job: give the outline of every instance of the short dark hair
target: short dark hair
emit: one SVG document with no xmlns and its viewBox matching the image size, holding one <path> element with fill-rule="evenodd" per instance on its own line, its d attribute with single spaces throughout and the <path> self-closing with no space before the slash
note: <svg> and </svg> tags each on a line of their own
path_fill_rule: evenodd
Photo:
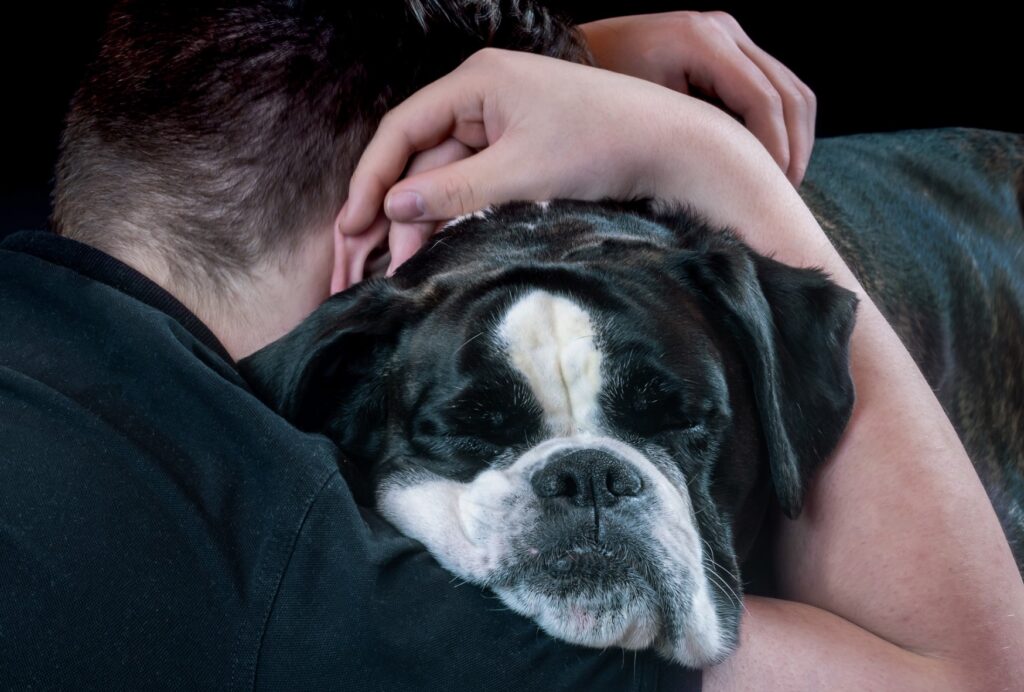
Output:
<svg viewBox="0 0 1024 692">
<path fill-rule="evenodd" d="M 98 56 L 73 99 L 63 136 L 54 195 L 54 229 L 112 253 L 142 247 L 161 253 L 175 281 L 222 280 L 243 272 L 272 253 L 295 248 L 311 230 L 329 224 L 345 199 L 349 174 L 384 113 L 415 90 L 451 70 L 474 51 L 488 45 L 538 52 L 581 62 L 587 52 L 577 32 L 529 0 L 474 0 L 282 1 L 122 0 L 112 10 Z"/>
</svg>

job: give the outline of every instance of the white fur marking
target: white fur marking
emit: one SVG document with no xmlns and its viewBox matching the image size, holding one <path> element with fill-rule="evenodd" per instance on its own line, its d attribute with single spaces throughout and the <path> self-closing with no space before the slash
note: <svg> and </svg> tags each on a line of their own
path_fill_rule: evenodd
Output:
<svg viewBox="0 0 1024 692">
<path fill-rule="evenodd" d="M 488 218 L 488 216 L 492 211 L 491 207 L 486 207 L 482 209 L 474 212 L 461 215 L 448 221 L 442 226 L 442 230 L 455 226 L 469 219 L 478 219 L 482 220 Z"/>
<path fill-rule="evenodd" d="M 546 422 L 554 435 L 565 435 L 596 430 L 599 396 L 601 386 L 601 354 L 596 345 L 593 324 L 587 312 L 569 299 L 537 289 L 520 298 L 508 311 L 498 331 L 513 365 L 523 374 L 544 412 Z"/>
</svg>

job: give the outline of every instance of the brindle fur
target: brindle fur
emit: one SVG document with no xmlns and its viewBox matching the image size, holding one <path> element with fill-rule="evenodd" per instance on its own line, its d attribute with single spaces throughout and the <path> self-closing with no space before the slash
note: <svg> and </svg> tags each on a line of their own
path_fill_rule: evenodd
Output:
<svg viewBox="0 0 1024 692">
<path fill-rule="evenodd" d="M 958 128 L 843 137 L 818 141 L 800 193 L 828 235 L 902 339 L 950 417 L 992 501 L 1022 572 L 1024 568 L 1024 135 Z"/>
</svg>

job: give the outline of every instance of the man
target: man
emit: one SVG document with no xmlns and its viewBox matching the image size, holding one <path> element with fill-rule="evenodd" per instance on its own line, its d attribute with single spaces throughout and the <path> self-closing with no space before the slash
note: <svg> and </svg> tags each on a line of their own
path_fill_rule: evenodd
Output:
<svg viewBox="0 0 1024 692">
<path fill-rule="evenodd" d="M 262 2 L 212 10 L 203 3 L 124 3 L 110 25 L 99 61 L 73 105 L 58 175 L 56 220 L 63 237 L 32 233 L 9 239 L 0 253 L 0 308 L 9 327 L 0 338 L 0 532 L 5 560 L 0 564 L 0 677 L 10 687 L 323 687 L 400 689 L 679 688 L 694 682 L 684 671 L 657 663 L 651 656 L 582 650 L 551 640 L 471 587 L 458 587 L 419 547 L 352 502 L 334 447 L 323 438 L 301 434 L 255 400 L 234 370 L 233 362 L 290 329 L 322 299 L 348 258 L 334 231 L 351 166 L 384 109 L 404 97 L 389 85 L 406 73 L 370 23 L 384 17 L 390 31 L 405 14 Z M 607 166 L 614 152 L 598 148 L 594 133 L 614 131 L 626 141 L 654 145 L 648 134 L 614 127 L 651 112 L 702 116 L 695 103 L 639 82 L 588 71 L 589 89 L 601 107 L 564 142 L 571 152 L 601 151 Z M 625 170 L 590 186 L 588 194 L 614 194 L 629 175 Z M 546 68 L 567 95 L 578 73 L 561 75 L 559 64 Z M 438 74 L 419 73 L 423 83 L 458 65 L 465 42 Z M 711 117 L 705 130 L 690 132 L 690 143 L 725 126 Z M 661 161 L 664 170 L 684 164 L 674 154 Z"/>
<path fill-rule="evenodd" d="M 656 664 L 652 656 L 581 650 L 539 635 L 534 624 L 504 611 L 476 589 L 458 587 L 419 547 L 352 502 L 331 443 L 296 431 L 253 398 L 232 365 L 238 359 L 287 331 L 327 296 L 332 271 L 334 224 L 355 159 L 388 105 L 454 67 L 482 44 L 484 18 L 445 16 L 439 3 L 414 22 L 403 2 L 376 9 L 255 2 L 222 9 L 199 3 L 125 2 L 114 12 L 98 58 L 72 105 L 58 170 L 55 223 L 62 236 L 24 233 L 3 245 L 0 296 L 6 327 L 0 341 L 1 525 L 0 682 L 4 687 L 183 687 L 320 686 L 362 688 L 597 686 L 650 688 L 688 674 Z M 584 49 L 572 32 L 538 14 L 551 28 L 509 36 L 495 31 L 494 42 L 581 59 Z M 785 123 L 759 123 L 784 151 Z M 514 29 L 522 17 L 507 17 L 504 26 Z M 806 149 L 813 131 L 798 132 Z"/>
</svg>

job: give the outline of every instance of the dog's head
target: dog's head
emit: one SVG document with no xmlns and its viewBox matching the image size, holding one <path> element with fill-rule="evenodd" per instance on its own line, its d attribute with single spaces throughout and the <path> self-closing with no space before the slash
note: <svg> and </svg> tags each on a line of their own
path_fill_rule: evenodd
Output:
<svg viewBox="0 0 1024 692">
<path fill-rule="evenodd" d="M 325 432 L 336 441 L 357 470 L 355 482 L 397 528 L 421 541 L 443 565 L 466 580 L 489 587 L 511 608 L 535 619 L 551 635 L 589 646 L 654 647 L 677 662 L 700 667 L 723 658 L 736 643 L 741 604 L 738 558 L 751 538 L 739 520 L 771 488 L 787 516 L 799 514 L 808 474 L 834 449 L 854 401 L 846 354 L 856 300 L 817 271 L 791 268 L 753 253 L 729 232 L 710 228 L 687 210 L 560 201 L 547 204 L 515 203 L 456 221 L 390 280 L 371 280 L 332 298 L 292 333 L 246 360 L 242 367 L 259 394 L 301 428 Z"/>
</svg>

